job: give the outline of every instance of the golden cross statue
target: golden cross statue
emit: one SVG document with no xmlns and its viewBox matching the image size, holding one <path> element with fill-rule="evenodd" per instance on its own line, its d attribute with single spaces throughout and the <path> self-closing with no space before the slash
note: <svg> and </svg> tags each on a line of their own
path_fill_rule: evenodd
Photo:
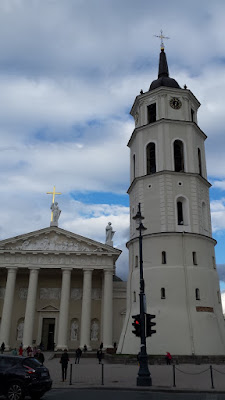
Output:
<svg viewBox="0 0 225 400">
<path fill-rule="evenodd" d="M 164 44 L 163 39 L 170 39 L 170 38 L 163 35 L 163 31 L 161 29 L 160 34 L 161 35 L 155 35 L 153 36 L 157 37 L 161 39 L 161 50 L 164 50 Z"/>
<path fill-rule="evenodd" d="M 57 192 L 55 191 L 55 187 L 54 185 L 53 192 L 48 192 L 45 194 L 52 194 L 53 195 L 52 199 L 52 203 L 56 202 L 55 201 L 55 195 L 60 195 L 63 193 Z M 53 221 L 53 212 L 51 212 L 51 221 Z"/>
</svg>

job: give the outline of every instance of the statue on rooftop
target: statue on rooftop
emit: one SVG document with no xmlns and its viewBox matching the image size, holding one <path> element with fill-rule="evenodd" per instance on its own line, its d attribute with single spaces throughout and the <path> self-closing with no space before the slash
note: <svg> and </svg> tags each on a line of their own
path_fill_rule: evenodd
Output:
<svg viewBox="0 0 225 400">
<path fill-rule="evenodd" d="M 113 231 L 113 230 L 111 222 L 108 222 L 108 225 L 106 227 L 106 237 L 105 244 L 112 246 L 113 246 L 113 242 L 112 239 L 115 233 L 115 231 Z"/>
<path fill-rule="evenodd" d="M 61 212 L 61 211 L 58 206 L 58 202 L 55 202 L 54 204 L 53 202 L 50 208 L 52 211 L 52 215 L 53 215 L 52 219 L 51 226 L 58 226 L 58 220 L 60 216 Z"/>
</svg>

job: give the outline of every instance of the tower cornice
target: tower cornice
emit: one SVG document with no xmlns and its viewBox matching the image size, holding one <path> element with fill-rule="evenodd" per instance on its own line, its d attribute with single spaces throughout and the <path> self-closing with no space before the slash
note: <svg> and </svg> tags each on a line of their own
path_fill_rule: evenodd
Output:
<svg viewBox="0 0 225 400">
<path fill-rule="evenodd" d="M 204 140 L 207 139 L 207 135 L 203 132 L 195 122 L 191 121 L 187 121 L 170 119 L 160 118 L 162 119 L 159 119 L 153 123 L 149 124 L 146 124 L 134 129 L 128 142 L 127 145 L 129 148 L 132 141 L 135 137 L 137 133 L 143 130 L 148 129 L 151 127 L 164 123 L 169 124 L 167 123 L 174 124 L 179 124 L 193 126 L 195 127 L 197 132 L 202 136 Z"/>
<path fill-rule="evenodd" d="M 178 237 L 182 236 L 191 237 L 198 239 L 204 238 L 204 239 L 209 241 L 209 242 L 213 243 L 214 247 L 217 243 L 217 241 L 211 237 L 209 236 L 196 233 L 186 232 L 185 231 L 181 232 L 172 231 L 170 232 L 163 232 L 151 233 L 143 234 L 143 240 L 150 238 L 157 237 L 167 237 L 172 236 L 172 237 L 176 236 Z M 126 246 L 129 250 L 129 246 L 139 239 L 139 238 L 138 234 L 136 237 L 134 237 L 131 239 L 126 243 Z"/>
<path fill-rule="evenodd" d="M 162 86 L 153 90 L 142 93 L 137 96 L 136 97 L 130 111 L 130 114 L 134 117 L 136 110 L 137 106 L 142 102 L 148 99 L 148 98 L 152 98 L 161 94 L 170 94 L 171 96 L 178 95 L 182 95 L 182 96 L 186 95 L 190 97 L 190 98 L 196 106 L 196 108 L 200 108 L 201 104 L 191 90 L 187 89 L 179 88 L 173 88 Z"/>
<path fill-rule="evenodd" d="M 205 184 L 209 188 L 212 186 L 211 183 L 200 175 L 196 173 L 186 172 L 177 172 L 170 170 L 162 170 L 157 172 L 156 172 L 153 174 L 148 175 L 150 174 L 140 176 L 135 178 L 132 182 L 127 191 L 128 195 L 136 184 L 139 180 L 148 179 L 151 177 L 153 177 L 163 175 L 173 175 L 181 178 L 182 177 L 186 176 L 195 177 L 197 178 Z"/>
</svg>

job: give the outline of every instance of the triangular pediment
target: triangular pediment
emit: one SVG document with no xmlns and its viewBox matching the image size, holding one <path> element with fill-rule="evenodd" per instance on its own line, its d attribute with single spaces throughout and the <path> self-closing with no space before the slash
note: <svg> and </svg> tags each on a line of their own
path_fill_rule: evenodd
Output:
<svg viewBox="0 0 225 400">
<path fill-rule="evenodd" d="M 12 238 L 6 240 L 0 241 L 0 250 L 11 251 L 34 252 L 46 252 L 81 253 L 97 254 L 95 253 L 117 254 L 119 255 L 121 251 L 114 248 L 110 246 L 105 245 L 99 242 L 84 237 L 62 229 L 57 227 L 50 227 L 41 230 L 22 235 Z"/>
<path fill-rule="evenodd" d="M 41 312 L 59 312 L 59 309 L 56 307 L 50 304 L 46 306 L 45 306 L 37 311 Z"/>
</svg>

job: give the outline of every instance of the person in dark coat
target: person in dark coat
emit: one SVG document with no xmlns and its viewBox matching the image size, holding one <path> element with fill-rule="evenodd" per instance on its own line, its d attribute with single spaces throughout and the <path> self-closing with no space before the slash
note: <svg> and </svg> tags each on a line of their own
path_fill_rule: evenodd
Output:
<svg viewBox="0 0 225 400">
<path fill-rule="evenodd" d="M 99 364 L 101 364 L 102 356 L 103 358 L 103 353 L 101 349 L 98 349 L 97 353 L 97 357 L 99 361 Z"/>
<path fill-rule="evenodd" d="M 2 342 L 1 347 L 1 354 L 3 354 L 5 349 L 5 344 L 6 343 Z"/>
<path fill-rule="evenodd" d="M 82 351 L 79 347 L 76 351 L 75 364 L 78 363 L 79 365 L 81 354 L 82 356 Z"/>
<path fill-rule="evenodd" d="M 44 355 L 41 351 L 41 349 L 38 349 L 34 357 L 43 365 L 44 361 L 45 361 Z"/>
<path fill-rule="evenodd" d="M 66 349 L 65 349 L 60 359 L 60 361 L 62 368 L 62 381 L 66 380 L 67 376 L 67 370 L 69 359 L 68 353 Z"/>
<path fill-rule="evenodd" d="M 101 342 L 100 346 L 100 350 L 103 350 L 103 342 Z"/>
</svg>

